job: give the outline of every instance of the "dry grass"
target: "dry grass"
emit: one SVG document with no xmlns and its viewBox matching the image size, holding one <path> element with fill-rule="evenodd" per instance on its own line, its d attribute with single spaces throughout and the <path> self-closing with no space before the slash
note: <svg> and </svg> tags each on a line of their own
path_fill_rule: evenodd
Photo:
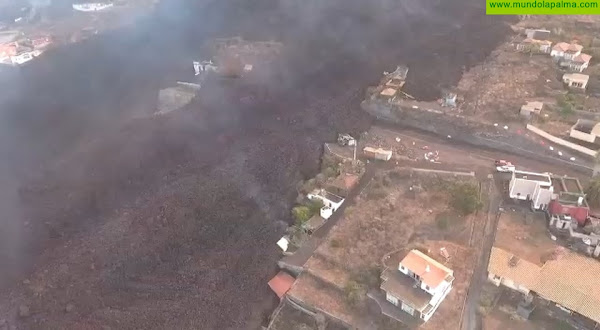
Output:
<svg viewBox="0 0 600 330">
<path fill-rule="evenodd" d="M 358 326 L 371 317 L 382 317 L 378 315 L 365 316 L 367 298 L 365 294 L 368 289 L 379 287 L 379 274 L 382 269 L 382 257 L 392 251 L 417 246 L 430 249 L 433 258 L 442 259 L 437 252 L 443 245 L 453 257 L 448 264 L 454 271 L 456 279 L 453 290 L 432 319 L 427 324 L 427 329 L 438 329 L 450 324 L 458 326 L 462 305 L 471 276 L 475 256 L 472 250 L 458 244 L 447 241 L 437 241 L 441 238 L 447 238 L 455 242 L 466 242 L 464 235 L 475 216 L 453 219 L 452 228 L 439 228 L 435 220 L 441 215 L 452 214 L 448 201 L 448 191 L 454 179 L 446 179 L 433 175 L 416 175 L 402 169 L 378 174 L 358 198 L 356 205 L 348 208 L 344 216 L 306 264 L 306 269 L 290 292 L 291 296 L 318 307 L 341 319 Z M 356 285 L 360 295 L 358 301 L 350 301 L 347 290 L 349 284 Z M 408 188 L 412 186 L 421 186 L 421 192 L 415 193 Z"/>
<path fill-rule="evenodd" d="M 519 112 L 520 107 L 527 101 L 542 101 L 546 103 L 554 102 L 553 90 L 562 90 L 562 85 L 559 79 L 560 75 L 557 68 L 549 56 L 539 55 L 531 56 L 516 52 L 511 45 L 507 43 L 495 50 L 484 64 L 475 67 L 464 74 L 457 88 L 459 92 L 464 98 L 464 102 L 461 106 L 462 113 L 492 122 L 502 121 L 507 122 L 520 121 Z"/>
<path fill-rule="evenodd" d="M 494 245 L 510 252 L 538 265 L 543 265 L 542 258 L 549 253 L 555 250 L 557 246 L 549 237 L 546 227 L 546 220 L 543 214 L 539 213 L 512 211 L 509 208 L 501 217 L 499 222 L 495 241 Z"/>
</svg>

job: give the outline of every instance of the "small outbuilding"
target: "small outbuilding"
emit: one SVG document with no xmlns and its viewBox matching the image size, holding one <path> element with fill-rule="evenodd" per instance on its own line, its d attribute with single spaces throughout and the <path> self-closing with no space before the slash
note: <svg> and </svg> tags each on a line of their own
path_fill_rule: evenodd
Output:
<svg viewBox="0 0 600 330">
<path fill-rule="evenodd" d="M 289 274 L 283 271 L 281 271 L 268 282 L 269 287 L 275 292 L 279 299 L 283 299 L 285 295 L 291 288 L 296 279 Z"/>
<path fill-rule="evenodd" d="M 590 143 L 595 143 L 597 139 L 600 134 L 600 123 L 592 120 L 579 119 L 575 124 L 571 127 L 569 135 L 572 138 L 576 139 Z"/>
<path fill-rule="evenodd" d="M 538 115 L 541 113 L 543 106 L 543 102 L 535 101 L 527 101 L 526 104 L 522 106 L 520 110 L 520 114 L 525 117 L 530 118 L 532 114 L 534 114 Z"/>
<path fill-rule="evenodd" d="M 589 75 L 582 74 L 578 73 L 567 73 L 562 76 L 563 83 L 567 84 L 567 87 L 579 90 L 585 90 L 587 86 L 589 79 Z"/>
</svg>

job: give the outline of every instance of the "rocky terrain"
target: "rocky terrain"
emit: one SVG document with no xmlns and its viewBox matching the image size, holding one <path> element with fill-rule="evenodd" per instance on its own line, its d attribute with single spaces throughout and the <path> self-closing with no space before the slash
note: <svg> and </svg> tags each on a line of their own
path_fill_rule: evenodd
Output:
<svg viewBox="0 0 600 330">
<path fill-rule="evenodd" d="M 450 3 L 437 0 L 398 2 L 388 1 L 316 1 L 300 2 L 284 0 L 184 2 L 163 0 L 153 16 L 143 19 L 134 27 L 118 30 L 51 52 L 18 71 L 2 71 L 0 139 L 2 224 L 0 231 L 1 270 L 0 328 L 35 329 L 256 329 L 277 303 L 266 284 L 280 255 L 275 243 L 288 225 L 290 204 L 295 199 L 297 182 L 317 171 L 322 142 L 332 140 L 337 133 L 366 131 L 372 119 L 359 109 L 366 87 L 400 62 L 410 66 L 406 91 L 425 100 L 439 97 L 439 89 L 456 83 L 465 69 L 483 60 L 509 32 L 502 19 L 484 15 L 483 2 L 466 0 Z M 192 59 L 200 57 L 200 46 L 207 38 L 239 35 L 249 40 L 279 40 L 286 46 L 281 58 L 257 81 L 215 81 L 204 86 L 199 96 L 186 108 L 163 117 L 153 117 L 157 90 L 164 85 L 190 73 Z M 242 95 L 262 95 L 250 103 L 239 102 Z"/>
</svg>

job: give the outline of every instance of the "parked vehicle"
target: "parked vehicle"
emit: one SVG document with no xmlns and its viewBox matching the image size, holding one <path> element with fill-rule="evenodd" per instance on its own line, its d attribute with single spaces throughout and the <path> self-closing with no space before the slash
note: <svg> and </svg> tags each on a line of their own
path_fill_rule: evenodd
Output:
<svg viewBox="0 0 600 330">
<path fill-rule="evenodd" d="M 514 172 L 515 170 L 515 166 L 511 163 L 505 160 L 496 160 L 495 162 L 496 170 L 503 173 Z"/>
</svg>

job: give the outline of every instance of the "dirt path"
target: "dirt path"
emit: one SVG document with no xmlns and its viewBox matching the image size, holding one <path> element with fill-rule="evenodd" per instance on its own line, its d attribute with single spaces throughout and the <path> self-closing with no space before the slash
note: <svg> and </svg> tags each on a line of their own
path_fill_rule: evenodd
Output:
<svg viewBox="0 0 600 330">
<path fill-rule="evenodd" d="M 489 203 L 487 211 L 487 218 L 485 223 L 482 228 L 481 237 L 478 241 L 480 248 L 478 249 L 479 255 L 475 269 L 472 276 L 463 312 L 461 330 L 473 330 L 482 329 L 481 320 L 478 313 L 478 309 L 482 288 L 487 278 L 487 268 L 489 261 L 491 250 L 494 243 L 497 226 L 500 214 L 499 208 L 501 208 L 503 199 L 495 185 L 494 180 L 489 180 L 487 184 L 489 196 Z"/>
</svg>

